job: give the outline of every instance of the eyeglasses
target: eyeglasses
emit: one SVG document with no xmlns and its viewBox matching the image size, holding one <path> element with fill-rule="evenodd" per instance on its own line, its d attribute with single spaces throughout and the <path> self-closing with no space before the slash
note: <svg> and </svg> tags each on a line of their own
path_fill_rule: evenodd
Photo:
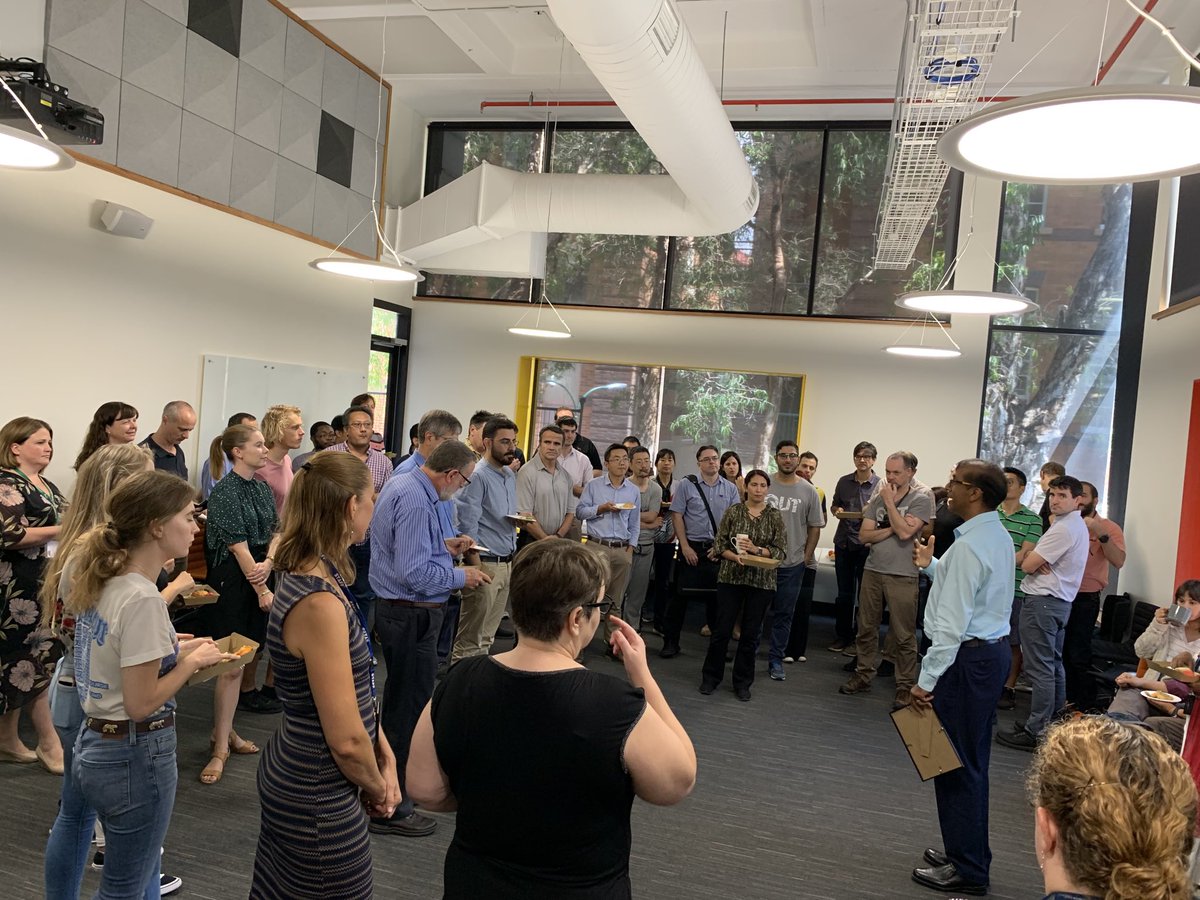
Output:
<svg viewBox="0 0 1200 900">
<path fill-rule="evenodd" d="M 368 430 L 372 428 L 372 422 L 368 421 L 366 422 L 352 422 L 347 425 L 347 428 Z"/>
<path fill-rule="evenodd" d="M 468 486 L 471 484 L 471 480 L 464 475 L 461 470 L 455 469 L 451 470 L 453 474 L 457 474 L 464 482 L 464 486 Z"/>
<path fill-rule="evenodd" d="M 582 604 L 582 609 L 598 609 L 602 618 L 608 615 L 615 604 L 607 598 L 601 601 L 592 603 Z"/>
<path fill-rule="evenodd" d="M 777 459 L 782 459 L 786 460 L 799 458 L 799 454 L 795 453 L 777 453 L 776 456 Z"/>
<path fill-rule="evenodd" d="M 698 462 L 702 463 L 715 462 L 719 461 L 719 456 L 706 456 L 698 459 Z"/>
<path fill-rule="evenodd" d="M 977 486 L 975 484 L 970 482 L 964 481 L 957 479 L 951 479 L 947 484 L 947 486 L 953 485 L 957 484 L 968 488 Z"/>
<path fill-rule="evenodd" d="M 874 460 L 877 458 L 873 455 L 865 454 L 855 454 L 853 459 L 860 460 Z"/>
</svg>

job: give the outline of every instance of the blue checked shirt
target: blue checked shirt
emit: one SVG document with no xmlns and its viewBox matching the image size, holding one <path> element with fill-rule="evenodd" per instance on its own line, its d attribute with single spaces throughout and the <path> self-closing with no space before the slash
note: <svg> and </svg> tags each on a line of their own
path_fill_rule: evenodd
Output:
<svg viewBox="0 0 1200 900">
<path fill-rule="evenodd" d="M 399 473 L 388 481 L 377 500 L 372 521 L 371 562 L 369 578 L 372 589 L 379 598 L 402 599 L 430 602 L 444 602 L 452 591 L 463 588 L 466 580 L 465 570 L 455 568 L 444 540 L 443 526 L 438 513 L 438 495 L 424 470 Z"/>
</svg>

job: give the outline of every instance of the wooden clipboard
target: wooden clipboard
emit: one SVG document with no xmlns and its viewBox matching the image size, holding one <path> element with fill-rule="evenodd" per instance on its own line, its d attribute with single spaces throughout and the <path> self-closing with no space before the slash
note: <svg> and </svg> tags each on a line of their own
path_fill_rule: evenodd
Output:
<svg viewBox="0 0 1200 900">
<path fill-rule="evenodd" d="M 918 712 L 911 706 L 907 706 L 890 714 L 922 781 L 926 781 L 938 775 L 960 768 L 962 764 L 937 715 L 932 709 Z"/>
</svg>

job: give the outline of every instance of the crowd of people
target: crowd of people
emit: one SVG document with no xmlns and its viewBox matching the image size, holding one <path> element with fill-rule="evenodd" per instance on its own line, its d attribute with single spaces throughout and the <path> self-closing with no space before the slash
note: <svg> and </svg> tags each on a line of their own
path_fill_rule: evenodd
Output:
<svg viewBox="0 0 1200 900">
<path fill-rule="evenodd" d="M 1098 514 L 1099 491 L 1050 461 L 1040 473 L 1045 502 L 1039 514 L 1022 505 L 1026 473 L 976 458 L 960 461 L 940 488 L 917 481 L 918 457 L 904 449 L 889 454 L 877 476 L 877 447 L 863 440 L 829 497 L 813 483 L 819 459 L 790 439 L 777 443 L 770 468 L 744 469 L 736 452 L 705 444 L 695 451 L 697 474 L 677 479 L 672 449 L 650 450 L 635 434 L 599 450 L 566 407 L 538 431 L 526 461 L 513 419 L 480 410 L 463 426 L 449 410 L 429 410 L 411 430 L 408 452 L 393 459 L 381 450 L 371 395 L 357 396 L 343 413 L 307 429 L 313 448 L 303 454 L 304 412 L 289 404 L 229 417 L 192 488 L 182 446 L 198 421 L 187 401 L 168 402 L 154 431 L 137 444 L 138 410 L 118 401 L 98 408 L 75 463 L 77 478 L 71 501 L 43 474 L 54 457 L 50 424 L 23 416 L 0 429 L 0 762 L 38 764 L 63 778 L 62 800 L 46 852 L 46 896 L 76 898 L 94 836 L 102 848 L 101 897 L 159 896 L 180 886 L 159 864 L 176 790 L 175 693 L 215 665 L 210 757 L 198 781 L 217 784 L 232 755 L 257 755 L 262 816 L 250 897 L 371 897 L 370 833 L 422 837 L 438 827 L 428 812 L 458 810 L 445 868 L 446 897 L 628 896 L 631 801 L 677 804 L 696 784 L 696 752 L 650 671 L 646 638 L 660 637 L 659 659 L 678 658 L 690 601 L 703 598 L 708 647 L 697 673 L 700 694 L 717 692 L 730 661 L 735 698 L 750 702 L 763 641 L 768 677 L 778 682 L 807 658 L 820 533 L 834 517 L 835 640 L 828 650 L 852 656 L 841 695 L 867 694 L 889 668 L 896 678 L 892 709 L 936 712 L 963 765 L 934 779 L 944 850 L 928 849 L 912 879 L 937 890 L 980 895 L 989 889 L 988 770 L 992 743 L 1038 753 L 1029 784 L 1037 812 L 1036 841 L 1051 896 L 1180 897 L 1197 805 L 1189 770 L 1170 749 L 1182 742 L 1184 707 L 1141 692 L 1190 693 L 1200 640 L 1200 581 L 1186 581 L 1138 642 L 1138 655 L 1172 662 L 1181 681 L 1121 675 L 1107 717 L 1076 717 L 1097 710 L 1090 645 L 1109 571 L 1126 558 L 1121 527 Z M 197 587 L 186 563 L 202 522 L 206 580 L 217 595 L 177 634 L 170 614 Z M 283 714 L 278 731 L 263 750 L 233 729 L 236 714 Z M 1011 709 L 1021 678 L 1030 690 L 1030 717 L 993 737 L 996 709 Z M 1112 810 L 1133 830 L 1150 797 L 1155 822 L 1136 836 L 1113 834 Z M 620 663 L 624 679 L 585 668 L 591 654 Z M 17 730 L 21 709 L 28 712 L 38 745 L 26 747 Z M 514 649 L 496 653 L 505 633 Z"/>
</svg>

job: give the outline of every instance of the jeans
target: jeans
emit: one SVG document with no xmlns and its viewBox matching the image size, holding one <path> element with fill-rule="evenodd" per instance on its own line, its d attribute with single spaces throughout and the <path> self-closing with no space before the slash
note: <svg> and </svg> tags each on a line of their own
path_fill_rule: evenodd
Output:
<svg viewBox="0 0 1200 900">
<path fill-rule="evenodd" d="M 356 576 L 351 588 L 356 604 L 362 615 L 364 620 L 370 624 L 375 595 L 369 581 L 369 575 L 371 548 L 369 537 L 360 544 L 353 544 L 350 548 L 350 555 L 355 567 Z"/>
<path fill-rule="evenodd" d="M 405 787 L 405 773 L 412 736 L 423 709 L 433 695 L 437 666 L 437 645 L 444 615 L 444 608 L 419 608 L 398 606 L 380 598 L 377 610 L 376 625 L 380 648 L 387 670 L 382 696 L 381 719 L 386 737 L 396 756 L 402 799 L 392 818 L 405 819 L 413 813 L 413 802 Z"/>
<path fill-rule="evenodd" d="M 848 645 L 854 643 L 856 636 L 856 628 L 854 620 L 854 609 L 858 598 L 865 565 L 870 550 L 869 546 L 858 544 L 835 548 L 835 569 L 837 584 L 837 594 L 835 602 L 835 628 L 837 640 Z"/>
<path fill-rule="evenodd" d="M 134 900 L 159 897 L 160 850 L 164 842 L 173 807 L 178 777 L 176 758 L 176 732 L 173 726 L 151 732 L 108 739 L 85 727 L 81 729 L 75 743 L 72 773 L 81 789 L 86 802 L 96 810 L 105 832 L 105 863 L 97 896 L 101 900 Z"/>
<path fill-rule="evenodd" d="M 810 616 L 817 572 L 817 568 L 805 566 L 801 585 L 792 621 L 791 633 L 784 654 L 795 659 L 806 656 L 809 633 Z"/>
<path fill-rule="evenodd" d="M 1096 704 L 1095 678 L 1090 673 L 1092 658 L 1092 641 L 1100 606 L 1100 592 L 1079 592 L 1071 605 L 1071 609 L 1065 629 L 1063 648 L 1063 662 L 1065 677 L 1065 699 L 1082 712 L 1090 711 Z"/>
<path fill-rule="evenodd" d="M 97 817 L 94 809 L 87 803 L 72 770 L 73 748 L 84 718 L 73 682 L 64 684 L 57 675 L 51 689 L 53 721 L 63 747 L 64 773 L 59 809 L 47 844 L 44 866 L 44 881 L 47 900 L 77 900 Z"/>
<path fill-rule="evenodd" d="M 780 567 L 776 572 L 777 584 L 772 603 L 772 625 L 768 655 L 769 665 L 781 664 L 786 653 L 791 633 L 794 613 L 807 567 L 802 563 L 791 567 Z M 807 609 L 804 613 L 807 619 Z"/>
<path fill-rule="evenodd" d="M 1055 597 L 1026 595 L 1020 617 L 1020 634 L 1024 669 L 1032 686 L 1030 715 L 1025 729 L 1036 738 L 1041 735 L 1053 716 L 1066 703 L 1065 676 L 1062 658 L 1066 624 L 1071 610 L 1071 603 Z"/>
</svg>

